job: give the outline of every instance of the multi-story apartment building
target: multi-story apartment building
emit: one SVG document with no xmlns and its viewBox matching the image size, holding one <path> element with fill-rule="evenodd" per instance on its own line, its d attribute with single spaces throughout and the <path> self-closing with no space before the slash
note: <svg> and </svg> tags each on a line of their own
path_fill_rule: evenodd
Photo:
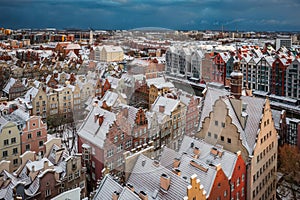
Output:
<svg viewBox="0 0 300 200">
<path fill-rule="evenodd" d="M 158 113 L 158 117 L 161 118 L 161 123 L 162 126 L 161 131 L 161 140 L 162 144 L 166 145 L 171 148 L 174 149 L 178 149 L 179 146 L 181 142 L 183 135 L 185 131 L 186 113 L 186 105 L 179 100 L 177 100 L 161 96 L 158 96 L 156 100 L 153 104 L 151 110 L 153 112 L 154 112 Z M 166 132 L 163 131 L 168 131 Z"/>
<path fill-rule="evenodd" d="M 149 109 L 151 106 L 155 101 L 159 95 L 162 95 L 166 93 L 170 92 L 171 89 L 175 87 L 174 86 L 171 82 L 166 82 L 164 78 L 162 77 L 158 77 L 160 78 L 148 79 L 146 80 L 148 88 L 149 88 Z"/>
<path fill-rule="evenodd" d="M 186 93 L 183 93 L 179 95 L 179 100 L 185 104 L 186 106 L 186 120 L 185 125 L 186 123 L 185 131 L 185 135 L 187 135 L 192 136 L 196 131 L 198 126 L 200 113 L 200 109 L 199 107 L 200 102 L 200 98 Z"/>
<path fill-rule="evenodd" d="M 87 169 L 87 179 L 91 184 L 89 190 L 95 189 L 96 185 L 96 181 L 102 177 L 102 172 L 101 172 L 104 168 L 108 168 L 109 171 L 115 171 L 113 170 L 122 165 L 118 165 L 123 161 L 117 161 L 117 159 L 122 158 L 122 153 L 126 150 L 130 150 L 132 146 L 132 138 L 130 137 L 128 138 L 122 130 L 116 126 L 116 115 L 113 113 L 96 106 L 95 105 L 89 113 L 85 121 L 82 125 L 78 131 L 78 152 L 83 154 L 83 164 Z"/>
<path fill-rule="evenodd" d="M 300 99 L 300 60 L 295 58 L 287 68 L 286 71 L 285 88 L 285 96 L 293 98 Z"/>
<path fill-rule="evenodd" d="M 292 145 L 297 146 L 300 151 L 300 119 L 290 118 L 286 118 L 287 126 L 287 130 L 284 141 L 285 141 L 285 143 Z"/>
<path fill-rule="evenodd" d="M 277 38 L 276 39 L 276 51 L 280 49 L 280 48 L 284 46 L 284 47 L 289 48 L 293 47 L 292 46 L 292 38 L 289 36 L 281 36 Z"/>
<path fill-rule="evenodd" d="M 26 88 L 21 81 L 22 80 L 11 78 L 10 78 L 6 84 L 4 86 L 2 92 L 3 92 L 3 96 L 8 98 L 8 100 L 12 100 L 19 97 L 25 93 Z"/>
<path fill-rule="evenodd" d="M 286 92 L 286 86 L 285 88 L 286 79 L 287 75 L 286 70 L 290 64 L 291 62 L 292 61 L 285 59 L 287 58 L 278 58 L 280 57 L 276 58 L 272 65 L 271 73 L 271 77 L 270 78 L 271 82 L 270 89 L 271 93 L 280 96 L 285 96 Z"/>
<path fill-rule="evenodd" d="M 54 93 L 50 91 L 51 92 L 47 93 L 47 103 L 48 107 L 47 111 L 47 116 L 53 116 L 58 114 L 58 107 L 59 103 L 58 100 L 57 93 Z"/>
<path fill-rule="evenodd" d="M 204 51 L 199 49 L 197 49 L 192 46 L 184 47 L 172 46 L 167 49 L 166 54 L 166 74 L 169 75 L 177 77 L 182 79 L 189 80 L 195 82 L 199 82 L 202 78 L 202 72 L 204 56 Z"/>
<path fill-rule="evenodd" d="M 48 104 L 47 95 L 42 86 L 38 87 L 39 88 L 32 87 L 27 91 L 24 97 L 25 102 L 26 102 L 25 104 L 31 115 L 41 116 L 43 118 L 41 119 L 46 119 L 47 115 L 47 108 Z"/>
<path fill-rule="evenodd" d="M 93 51 L 94 55 L 93 57 L 96 61 L 107 62 L 114 62 L 123 61 L 124 57 L 124 53 L 122 48 L 119 46 L 103 45 L 105 46 L 97 46 Z"/>
<path fill-rule="evenodd" d="M 80 95 L 81 95 L 80 89 L 78 85 L 72 85 L 68 84 L 67 87 L 71 88 L 72 93 L 73 97 L 73 118 L 76 120 L 81 119 L 83 117 L 82 113 L 83 109 L 83 105 L 82 104 Z"/>
<path fill-rule="evenodd" d="M 25 122 L 22 132 L 21 136 L 20 134 L 21 140 L 21 154 L 25 153 L 27 151 L 32 151 L 36 153 L 38 155 L 43 156 L 45 152 L 45 148 L 44 144 L 47 140 L 47 125 L 42 121 L 42 117 L 40 116 L 29 116 L 27 112 L 26 114 L 23 110 L 18 109 L 12 113 L 17 116 L 21 119 L 21 120 Z"/>
<path fill-rule="evenodd" d="M 11 172 L 17 169 L 20 164 L 20 159 L 19 157 L 21 153 L 21 142 L 20 133 L 22 133 L 22 124 L 18 123 L 19 119 L 16 119 L 15 116 L 10 115 L 0 116 L 0 135 L 1 133 L 0 142 L 0 150 L 1 160 L 5 160 L 10 161 L 9 168 Z"/>
<path fill-rule="evenodd" d="M 203 65 L 204 55 L 203 51 L 199 50 L 196 50 L 192 53 L 191 58 L 191 65 L 190 74 L 188 74 L 188 77 L 190 77 L 190 80 L 197 82 L 198 82 L 202 79 L 203 75 L 202 71 L 203 69 Z M 186 72 L 189 73 L 189 71 Z"/>
<path fill-rule="evenodd" d="M 53 89 L 54 94 L 55 92 L 58 100 L 58 113 L 65 118 L 73 117 L 73 107 L 74 103 L 73 98 L 73 93 L 71 88 L 67 87 L 59 87 L 61 88 Z"/>
<path fill-rule="evenodd" d="M 203 139 L 209 143 L 222 145 L 224 149 L 233 152 L 241 150 L 241 154 L 247 166 L 247 199 L 276 199 L 276 183 L 277 161 L 277 134 L 272 117 L 269 100 L 260 99 L 247 96 L 241 96 L 242 80 L 242 73 L 235 71 L 231 75 L 232 80 L 231 89 L 231 96 L 224 90 L 212 88 L 208 88 L 207 93 L 205 95 L 204 106 L 201 114 L 198 137 Z"/>
</svg>

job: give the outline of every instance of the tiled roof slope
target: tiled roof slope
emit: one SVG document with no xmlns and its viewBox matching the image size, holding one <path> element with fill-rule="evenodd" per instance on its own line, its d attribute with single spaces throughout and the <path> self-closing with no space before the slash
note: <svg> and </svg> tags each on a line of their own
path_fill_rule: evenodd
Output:
<svg viewBox="0 0 300 200">
<path fill-rule="evenodd" d="M 196 159 L 191 156 L 193 155 L 185 154 L 181 154 L 173 150 L 165 147 L 161 157 L 161 164 L 168 169 L 171 170 L 173 169 L 173 162 L 175 158 L 179 158 L 180 160 L 180 164 L 177 168 L 181 171 L 181 176 L 180 178 L 189 180 L 188 179 L 195 173 L 200 181 L 201 185 L 203 185 L 205 192 L 206 190 L 207 197 L 209 196 L 217 173 L 217 171 L 215 166 L 211 166 L 204 161 L 200 159 Z M 204 171 L 193 166 L 190 163 L 192 160 L 203 167 L 203 169 L 207 169 L 207 171 Z"/>
<path fill-rule="evenodd" d="M 140 155 L 129 178 L 128 183 L 132 185 L 137 192 L 144 191 L 148 196 L 148 200 L 161 200 L 159 199 L 170 200 L 183 199 L 187 195 L 186 193 L 189 182 L 186 182 L 185 180 L 161 165 L 155 166 L 154 161 L 143 155 Z M 160 188 L 160 178 L 163 173 L 169 176 L 171 181 L 170 186 L 167 192 L 163 192 Z"/>
<path fill-rule="evenodd" d="M 86 118 L 85 121 L 80 128 L 78 132 L 78 135 L 83 138 L 87 140 L 100 147 L 103 147 L 105 139 L 106 139 L 106 134 L 108 133 L 111 126 L 116 120 L 116 115 L 113 113 L 98 107 L 99 106 L 94 106 Z M 96 115 L 103 116 L 104 118 L 103 122 L 100 126 L 98 120 L 94 120 Z"/>
<path fill-rule="evenodd" d="M 122 186 L 115 181 L 113 179 L 110 175 L 106 175 L 101 182 L 100 186 L 95 195 L 93 200 L 97 200 L 112 199 L 112 196 L 115 191 L 119 192 L 119 194 L 122 190 Z"/>
<path fill-rule="evenodd" d="M 180 155 L 181 154 L 186 153 L 189 155 L 193 155 L 194 148 L 195 147 L 199 148 L 200 152 L 200 154 L 198 160 L 202 160 L 208 163 L 210 163 L 216 166 L 216 165 L 221 164 L 221 166 L 224 172 L 229 179 L 230 179 L 234 170 L 234 167 L 236 163 L 238 157 L 237 154 L 224 150 L 221 148 L 217 146 L 212 145 L 201 140 L 196 140 L 190 137 L 186 136 L 183 139 L 182 144 L 179 150 Z M 222 156 L 214 156 L 211 152 L 212 148 L 216 149 L 220 152 L 222 152 Z M 194 147 L 192 147 L 191 146 L 192 142 Z"/>
</svg>

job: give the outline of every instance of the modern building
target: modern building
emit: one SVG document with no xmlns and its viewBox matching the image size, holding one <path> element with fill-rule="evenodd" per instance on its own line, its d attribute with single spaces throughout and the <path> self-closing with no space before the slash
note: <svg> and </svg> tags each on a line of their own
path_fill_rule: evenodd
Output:
<svg viewBox="0 0 300 200">
<path fill-rule="evenodd" d="M 292 43 L 292 38 L 289 36 L 281 36 L 277 38 L 276 39 L 276 44 L 275 42 L 276 50 L 278 50 L 282 47 L 284 46 L 285 47 L 289 49 L 290 47 L 291 49 Z"/>
<path fill-rule="evenodd" d="M 300 151 L 300 119 L 290 118 L 286 118 L 287 126 L 287 132 L 285 136 L 285 143 L 295 146 L 297 146 Z"/>
</svg>

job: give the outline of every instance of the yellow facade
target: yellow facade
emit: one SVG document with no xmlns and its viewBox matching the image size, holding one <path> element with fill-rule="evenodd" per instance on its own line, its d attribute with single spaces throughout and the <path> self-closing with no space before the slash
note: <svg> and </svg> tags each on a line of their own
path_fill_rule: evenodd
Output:
<svg viewBox="0 0 300 200">
<path fill-rule="evenodd" d="M 10 170 L 11 172 L 17 169 L 20 164 L 21 164 L 20 161 L 19 157 L 21 152 L 20 137 L 20 131 L 16 123 L 12 122 L 6 122 L 5 124 L 1 124 L 1 128 L 0 147 L 0 152 L 1 160 L 5 160 L 10 161 Z"/>
</svg>

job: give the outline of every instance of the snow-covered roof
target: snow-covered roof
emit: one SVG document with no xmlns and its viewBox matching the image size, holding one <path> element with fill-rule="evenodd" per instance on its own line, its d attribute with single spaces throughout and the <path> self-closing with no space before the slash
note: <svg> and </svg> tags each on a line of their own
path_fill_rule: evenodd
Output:
<svg viewBox="0 0 300 200">
<path fill-rule="evenodd" d="M 87 116 L 85 121 L 80 128 L 78 132 L 78 135 L 88 141 L 101 148 L 103 148 L 104 143 L 106 139 L 106 135 L 109 131 L 109 130 L 112 125 L 116 120 L 116 115 L 113 113 L 103 109 L 97 106 L 94 106 Z M 103 116 L 103 121 L 101 125 L 100 125 L 98 120 L 95 120 L 97 116 L 99 116 L 97 117 Z"/>
<path fill-rule="evenodd" d="M 179 100 L 171 99 L 166 97 L 160 96 L 159 95 L 154 103 L 153 102 L 152 108 L 151 110 L 155 112 L 160 112 L 160 108 L 161 106 L 164 107 L 162 113 L 170 116 L 175 109 L 177 108 L 180 103 L 180 101 Z"/>
</svg>

